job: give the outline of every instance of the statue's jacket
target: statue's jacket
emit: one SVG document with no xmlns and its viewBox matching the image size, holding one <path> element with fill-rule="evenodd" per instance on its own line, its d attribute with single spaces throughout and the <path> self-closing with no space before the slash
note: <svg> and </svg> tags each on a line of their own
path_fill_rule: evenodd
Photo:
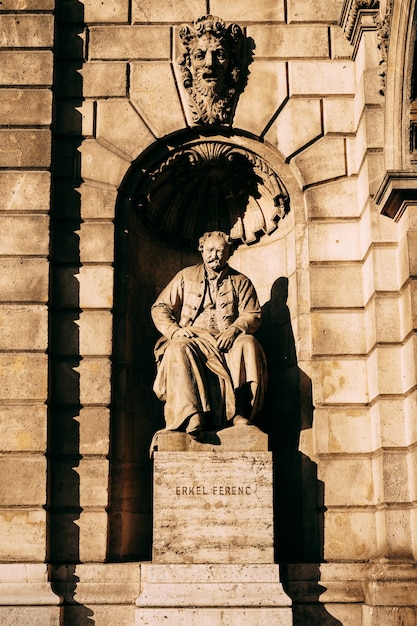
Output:
<svg viewBox="0 0 417 626">
<path fill-rule="evenodd" d="M 192 326 L 201 310 L 205 293 L 206 285 L 205 267 L 202 263 L 197 265 L 185 268 L 178 273 L 161 293 L 152 308 L 151 312 L 154 323 L 165 339 L 161 344 L 171 339 L 174 332 L 180 327 Z M 229 266 L 226 266 L 219 277 L 217 295 L 215 305 L 218 329 L 221 331 L 233 326 L 237 328 L 243 333 L 253 334 L 261 323 L 261 310 L 255 290 L 250 280 L 245 276 Z M 157 360 L 163 355 L 159 353 L 157 344 L 156 349 Z"/>
<path fill-rule="evenodd" d="M 167 355 L 173 334 L 181 327 L 193 326 L 196 336 L 192 339 L 197 345 L 207 368 L 217 375 L 223 400 L 226 420 L 232 419 L 236 410 L 234 389 L 248 382 L 251 386 L 253 415 L 261 407 L 266 380 L 266 369 L 263 352 L 260 346 L 256 350 L 253 342 L 237 341 L 227 353 L 220 352 L 215 338 L 207 328 L 199 326 L 206 292 L 209 288 L 204 263 L 181 270 L 161 293 L 152 308 L 151 313 L 156 327 L 162 334 L 155 347 L 155 356 L 157 363 L 157 373 L 154 384 L 154 391 L 159 399 L 165 403 L 164 414 L 167 428 L 175 430 L 191 415 L 199 411 L 208 412 L 213 410 L 211 392 L 204 377 L 198 376 L 192 385 L 186 385 L 189 366 L 185 366 L 180 394 L 171 381 L 178 381 L 178 373 L 181 369 L 177 353 Z M 260 326 L 261 310 L 255 290 L 250 280 L 227 265 L 218 278 L 214 305 L 218 331 L 233 327 L 237 328 L 244 334 L 252 334 Z M 195 394 L 195 382 L 199 392 Z M 199 371 L 198 365 L 193 371 Z M 175 368 L 174 376 L 171 368 Z"/>
</svg>

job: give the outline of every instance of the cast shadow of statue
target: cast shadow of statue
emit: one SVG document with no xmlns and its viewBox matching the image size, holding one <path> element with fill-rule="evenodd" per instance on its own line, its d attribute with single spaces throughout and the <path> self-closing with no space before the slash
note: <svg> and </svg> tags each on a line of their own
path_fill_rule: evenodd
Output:
<svg viewBox="0 0 417 626">
<path fill-rule="evenodd" d="M 331 616 L 319 602 L 319 597 L 326 588 L 318 584 L 320 577 L 320 563 L 323 559 L 324 484 L 317 479 L 317 465 L 306 455 L 299 451 L 300 434 L 303 429 L 312 429 L 313 411 L 311 379 L 298 367 L 296 350 L 289 309 L 287 305 L 288 291 L 288 278 L 280 277 L 273 283 L 270 300 L 262 307 L 262 325 L 256 335 L 264 349 L 268 368 L 268 384 L 264 408 L 256 420 L 256 425 L 269 434 L 270 448 L 273 454 L 274 472 L 274 512 L 275 560 L 281 564 L 281 580 L 286 591 L 293 601 L 294 626 L 309 623 L 334 626 L 341 623 Z M 300 582 L 307 582 L 308 598 L 300 590 Z"/>
<path fill-rule="evenodd" d="M 74 600 L 78 583 L 77 567 L 80 562 L 80 529 L 78 523 L 83 509 L 80 504 L 80 477 L 77 470 L 82 458 L 80 451 L 80 376 L 78 370 L 81 362 L 79 333 L 80 293 L 77 275 L 80 270 L 80 245 L 78 232 L 81 223 L 79 186 L 81 182 L 79 147 L 82 141 L 82 117 L 79 109 L 83 101 L 82 77 L 79 71 L 83 65 L 84 7 L 83 2 L 57 2 L 56 20 L 53 131 L 52 174 L 52 187 L 50 279 L 49 393 L 48 404 L 48 490 L 46 507 L 48 520 L 47 527 L 47 558 L 50 583 L 53 591 L 60 599 L 60 625 L 94 626 L 93 610 Z"/>
</svg>

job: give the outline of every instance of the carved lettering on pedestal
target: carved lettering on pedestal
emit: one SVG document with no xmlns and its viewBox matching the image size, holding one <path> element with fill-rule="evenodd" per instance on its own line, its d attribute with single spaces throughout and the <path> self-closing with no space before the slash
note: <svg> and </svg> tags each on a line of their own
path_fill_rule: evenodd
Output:
<svg viewBox="0 0 417 626">
<path fill-rule="evenodd" d="M 187 486 L 184 485 L 180 486 L 176 486 L 175 490 L 176 496 L 202 496 L 206 495 L 223 496 L 238 496 L 251 495 L 253 492 L 250 485 L 214 485 L 209 487 L 204 485 L 189 485 Z"/>
</svg>

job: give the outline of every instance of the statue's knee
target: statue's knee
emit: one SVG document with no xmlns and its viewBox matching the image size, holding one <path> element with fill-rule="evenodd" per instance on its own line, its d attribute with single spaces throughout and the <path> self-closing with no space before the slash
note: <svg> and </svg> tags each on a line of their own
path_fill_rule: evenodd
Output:
<svg viewBox="0 0 417 626">
<path fill-rule="evenodd" d="M 235 341 L 235 344 L 238 345 L 240 344 L 242 347 L 246 345 L 247 346 L 255 346 L 257 345 L 257 341 L 253 335 L 247 334 L 242 334 L 238 335 Z"/>
<path fill-rule="evenodd" d="M 167 349 L 171 350 L 169 351 L 183 350 L 192 344 L 193 340 L 193 338 L 181 336 L 172 339 Z"/>
</svg>

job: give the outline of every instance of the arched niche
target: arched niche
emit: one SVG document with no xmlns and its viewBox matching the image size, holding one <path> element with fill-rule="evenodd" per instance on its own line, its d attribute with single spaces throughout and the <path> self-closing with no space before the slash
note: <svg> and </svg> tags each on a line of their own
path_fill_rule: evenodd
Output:
<svg viewBox="0 0 417 626">
<path fill-rule="evenodd" d="M 292 312 L 292 325 L 297 335 L 298 307 L 297 285 L 299 276 L 301 253 L 305 239 L 305 222 L 303 196 L 290 168 L 273 148 L 252 138 L 234 133 L 222 135 L 187 132 L 178 134 L 157 142 L 133 163 L 120 188 L 116 213 L 114 329 L 110 499 L 109 514 L 109 559 L 151 559 L 152 497 L 149 449 L 154 433 L 164 426 L 162 408 L 152 391 L 155 368 L 152 349 L 158 336 L 150 317 L 150 308 L 160 291 L 181 268 L 200 261 L 196 243 L 201 232 L 221 228 L 231 230 L 235 238 L 235 249 L 229 264 L 251 277 L 263 306 L 269 302 L 272 287 L 279 278 L 288 289 L 289 299 L 281 305 Z M 287 356 L 283 353 L 280 357 L 284 368 Z M 291 348 L 295 354 L 294 339 Z"/>
</svg>

